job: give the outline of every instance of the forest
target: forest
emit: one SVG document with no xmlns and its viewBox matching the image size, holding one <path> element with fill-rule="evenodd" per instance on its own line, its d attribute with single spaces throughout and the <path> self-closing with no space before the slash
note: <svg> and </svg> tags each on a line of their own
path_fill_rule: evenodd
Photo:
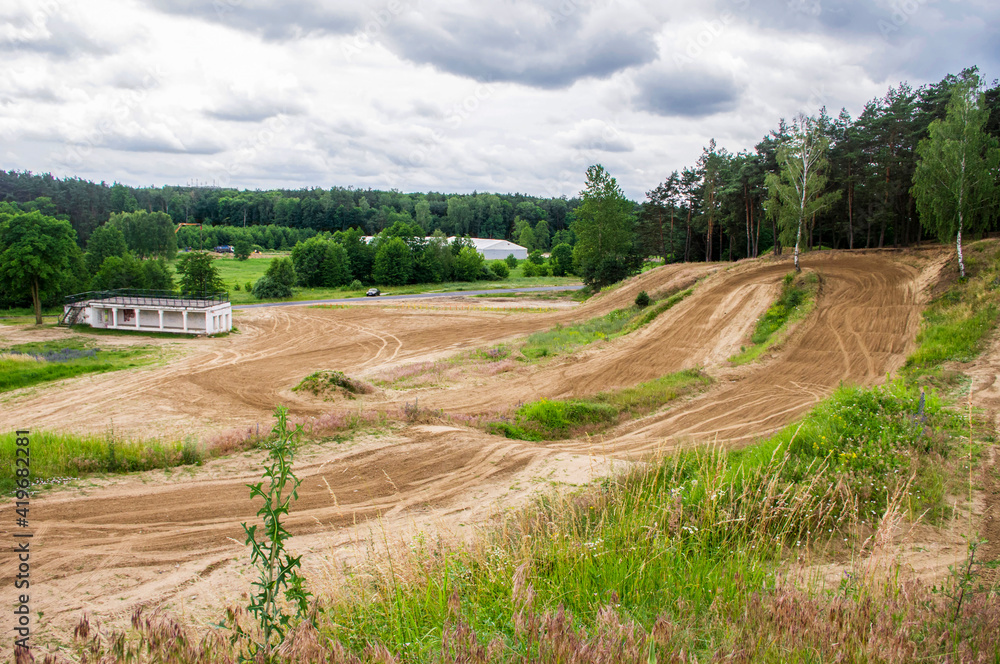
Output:
<svg viewBox="0 0 1000 664">
<path fill-rule="evenodd" d="M 203 187 L 138 187 L 0 170 L 0 216 L 21 221 L 0 233 L 0 246 L 12 279 L 25 273 L 20 255 L 42 237 L 60 233 L 59 246 L 79 246 L 53 273 L 64 277 L 32 280 L 35 301 L 55 302 L 68 287 L 172 287 L 165 264 L 181 249 L 207 249 L 231 244 L 245 255 L 254 250 L 290 250 L 297 275 L 287 286 L 339 286 L 356 279 L 364 283 L 399 284 L 502 277 L 504 267 L 461 258 L 463 244 L 445 242 L 447 235 L 510 239 L 537 254 L 553 252 L 548 268 L 559 275 L 572 272 L 597 289 L 635 272 L 647 256 L 661 257 L 664 262 L 736 260 L 793 246 L 796 270 L 800 252 L 818 248 L 841 249 L 899 247 L 930 239 L 945 241 L 996 230 L 1000 173 L 1000 84 L 985 85 L 975 67 L 915 89 L 904 82 L 867 103 L 856 119 L 843 109 L 835 117 L 822 107 L 815 116 L 784 119 L 750 151 L 730 152 L 711 139 L 694 165 L 672 172 L 640 202 L 630 201 L 602 165 L 588 168 L 586 188 L 574 199 L 486 193 L 453 195 L 346 188 L 254 191 Z M 0 282 L 0 300 L 7 306 L 27 301 L 27 289 Z M 961 174 L 949 174 L 950 164 L 960 164 Z M 958 241 L 959 269 L 965 274 Z"/>
</svg>

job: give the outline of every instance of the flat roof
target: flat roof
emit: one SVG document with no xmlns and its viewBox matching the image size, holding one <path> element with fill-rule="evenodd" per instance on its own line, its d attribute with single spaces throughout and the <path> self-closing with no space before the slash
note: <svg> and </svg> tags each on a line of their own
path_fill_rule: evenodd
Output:
<svg viewBox="0 0 1000 664">
<path fill-rule="evenodd" d="M 81 303 L 91 306 L 126 307 L 137 308 L 166 308 L 189 309 L 207 309 L 230 303 L 226 302 L 183 298 L 147 298 L 120 296 L 116 297 L 86 300 Z"/>
<path fill-rule="evenodd" d="M 96 291 L 76 294 L 66 298 L 66 306 L 98 306 L 144 308 L 201 309 L 210 309 L 217 306 L 229 304 L 228 294 L 222 293 L 201 296 L 191 295 L 184 295 L 161 291 L 131 291 L 123 289 L 106 291 Z"/>
</svg>

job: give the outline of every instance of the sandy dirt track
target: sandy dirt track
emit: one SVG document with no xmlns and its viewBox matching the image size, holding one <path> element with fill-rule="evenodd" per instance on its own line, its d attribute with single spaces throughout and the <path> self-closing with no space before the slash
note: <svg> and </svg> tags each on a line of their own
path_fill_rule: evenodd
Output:
<svg viewBox="0 0 1000 664">
<path fill-rule="evenodd" d="M 899 368 L 912 346 L 918 327 L 924 298 L 918 286 L 922 268 L 876 254 L 825 254 L 812 257 L 804 264 L 821 278 L 815 311 L 769 361 L 720 374 L 719 384 L 704 395 L 666 411 L 626 425 L 600 438 L 601 449 L 630 455 L 684 440 L 746 441 L 780 428 L 831 393 L 841 382 L 870 385 Z M 502 378 L 487 390 L 470 391 L 459 388 L 421 395 L 421 404 L 471 412 L 489 412 L 491 405 L 541 398 L 581 396 L 647 381 L 675 371 L 699 366 L 713 369 L 740 350 L 757 320 L 776 296 L 788 264 L 759 262 L 736 266 L 708 277 L 689 298 L 645 328 L 599 351 L 580 352 L 528 375 Z M 557 444 L 562 448 L 574 451 L 592 450 L 595 440 Z M 933 273 L 941 263 L 924 259 L 921 267 Z"/>
<path fill-rule="evenodd" d="M 145 435 L 180 435 L 269 422 L 274 403 L 287 403 L 296 415 L 318 415 L 332 406 L 290 391 L 304 375 L 324 367 L 362 375 L 388 366 L 435 358 L 604 313 L 629 304 L 639 290 L 660 293 L 684 287 L 705 276 L 692 296 L 642 330 L 592 350 L 479 385 L 421 391 L 421 402 L 453 412 L 489 412 L 534 398 L 581 395 L 637 383 L 694 365 L 716 371 L 744 342 L 756 319 L 774 298 L 789 262 L 756 261 L 734 265 L 669 266 L 643 275 L 570 311 L 513 314 L 488 311 L 411 310 L 386 305 L 340 309 L 280 308 L 241 313 L 236 322 L 242 333 L 223 339 L 196 340 L 176 362 L 144 370 L 73 379 L 61 385 L 15 395 L 3 405 L 2 426 L 102 431 L 112 417 L 116 430 Z M 347 526 L 380 515 L 380 527 L 392 532 L 478 521 L 500 505 L 518 505 L 540 480 L 579 483 L 607 470 L 606 457 L 635 454 L 680 441 L 718 438 L 742 442 L 788 423 L 842 382 L 873 383 L 900 365 L 916 333 L 922 301 L 921 280 L 937 263 L 921 255 L 853 254 L 811 254 L 804 266 L 820 274 L 821 290 L 815 312 L 768 361 L 735 370 L 721 369 L 719 383 L 704 395 L 609 433 L 602 441 L 531 444 L 497 438 L 466 428 L 415 426 L 386 437 L 366 436 L 348 445 L 309 448 L 296 470 L 304 484 L 290 524 L 296 552 L 312 551 L 310 572 L 322 575 L 322 564 L 346 558 L 371 525 Z M 244 484 L 259 477 L 260 453 L 213 462 L 203 469 L 117 478 L 92 489 L 55 491 L 36 502 L 33 515 L 37 528 L 33 573 L 41 580 L 34 610 L 43 610 L 57 633 L 84 609 L 120 619 L 137 603 L 161 604 L 203 616 L 235 599 L 250 581 L 238 576 L 245 554 L 239 525 L 256 512 Z M 10 583 L 13 568 L 4 560 L 0 583 Z"/>
<path fill-rule="evenodd" d="M 0 419 L 0 427 L 13 428 L 30 421 L 32 428 L 101 433 L 112 425 L 117 433 L 148 437 L 176 437 L 269 422 L 276 403 L 286 404 L 294 416 L 317 415 L 330 410 L 330 404 L 291 391 L 304 377 L 318 369 L 335 369 L 361 375 L 380 368 L 435 358 L 527 334 L 563 323 L 598 316 L 630 303 L 642 288 L 653 294 L 691 284 L 699 276 L 719 268 L 703 265 L 671 266 L 641 275 L 621 287 L 572 310 L 537 313 L 505 313 L 501 311 L 463 310 L 454 307 L 454 298 L 441 299 L 439 307 L 415 309 L 404 303 L 381 306 L 368 300 L 347 308 L 281 307 L 238 311 L 234 319 L 240 333 L 223 338 L 174 342 L 155 340 L 185 354 L 163 365 L 136 371 L 85 376 L 7 396 Z M 0 330 L 0 336 L 13 341 L 35 340 L 34 331 Z M 56 339 L 69 332 L 51 329 L 42 331 L 45 337 Z"/>
</svg>

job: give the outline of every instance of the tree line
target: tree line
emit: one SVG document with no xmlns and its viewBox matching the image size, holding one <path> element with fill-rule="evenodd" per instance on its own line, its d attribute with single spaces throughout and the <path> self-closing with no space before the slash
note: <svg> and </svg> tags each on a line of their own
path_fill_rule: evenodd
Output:
<svg viewBox="0 0 1000 664">
<path fill-rule="evenodd" d="M 252 191 L 199 186 L 132 187 L 121 184 L 96 183 L 78 178 L 60 179 L 48 174 L 0 170 L 0 201 L 21 204 L 44 198 L 51 201 L 53 213 L 70 220 L 81 244 L 85 244 L 91 232 L 106 221 L 112 213 L 143 211 L 165 213 L 175 223 L 199 223 L 217 228 L 272 226 L 330 232 L 359 227 L 366 235 L 375 235 L 399 222 L 416 223 L 427 236 L 438 230 L 449 236 L 459 235 L 509 240 L 522 232 L 524 221 L 534 229 L 543 220 L 548 235 L 567 229 L 572 220 L 572 211 L 580 202 L 575 199 L 535 197 L 520 193 L 506 194 L 475 193 L 471 194 L 413 193 L 344 187 Z"/>
<path fill-rule="evenodd" d="M 981 110 L 983 135 L 1000 138 L 1000 86 L 984 87 L 975 67 L 915 89 L 904 82 L 867 103 L 856 119 L 843 109 L 835 118 L 823 107 L 815 117 L 782 120 L 752 151 L 729 152 L 711 140 L 695 164 L 671 173 L 649 193 L 639 212 L 637 227 L 644 252 L 671 261 L 708 260 L 734 260 L 794 246 L 798 229 L 782 234 L 784 224 L 775 193 L 781 186 L 794 187 L 794 178 L 787 180 L 789 146 L 806 138 L 816 147 L 822 163 L 816 173 L 824 179 L 822 187 L 830 195 L 804 210 L 799 240 L 804 250 L 821 247 L 840 249 L 898 247 L 938 237 L 937 228 L 921 223 L 928 210 L 919 205 L 914 180 L 921 158 L 919 144 L 930 137 L 933 122 L 944 121 L 955 89 L 976 88 Z M 997 230 L 995 217 L 978 231 Z"/>
</svg>

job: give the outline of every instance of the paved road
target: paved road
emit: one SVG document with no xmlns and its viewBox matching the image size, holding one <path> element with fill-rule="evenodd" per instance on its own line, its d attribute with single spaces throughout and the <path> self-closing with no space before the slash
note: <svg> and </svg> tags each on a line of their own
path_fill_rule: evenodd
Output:
<svg viewBox="0 0 1000 664">
<path fill-rule="evenodd" d="M 382 295 L 376 299 L 361 297 L 318 300 L 271 302 L 255 304 L 234 305 L 232 309 L 242 309 L 281 306 L 292 306 L 322 304 L 355 303 L 359 300 L 375 301 L 417 299 L 441 297 L 460 297 L 465 296 L 528 292 L 545 292 L 567 290 L 579 290 L 583 288 L 582 284 L 575 285 L 497 289 L 437 292 L 399 295 Z"/>
</svg>

